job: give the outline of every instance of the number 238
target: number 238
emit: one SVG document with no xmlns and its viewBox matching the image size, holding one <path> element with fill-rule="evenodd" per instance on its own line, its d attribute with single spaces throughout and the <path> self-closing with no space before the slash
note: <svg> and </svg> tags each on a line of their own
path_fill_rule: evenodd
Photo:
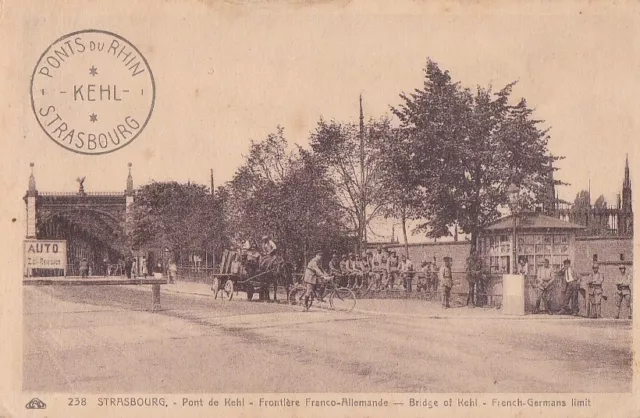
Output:
<svg viewBox="0 0 640 418">
<path fill-rule="evenodd" d="M 86 398 L 68 398 L 68 406 L 85 406 L 87 405 L 86 400 Z"/>
</svg>

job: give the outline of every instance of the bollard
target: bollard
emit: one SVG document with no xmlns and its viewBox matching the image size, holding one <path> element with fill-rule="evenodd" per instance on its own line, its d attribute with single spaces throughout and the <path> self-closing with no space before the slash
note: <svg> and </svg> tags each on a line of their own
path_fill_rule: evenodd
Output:
<svg viewBox="0 0 640 418">
<path fill-rule="evenodd" d="M 152 287 L 152 311 L 155 312 L 160 310 L 161 309 L 160 300 L 160 285 L 158 284 L 153 284 Z"/>
</svg>

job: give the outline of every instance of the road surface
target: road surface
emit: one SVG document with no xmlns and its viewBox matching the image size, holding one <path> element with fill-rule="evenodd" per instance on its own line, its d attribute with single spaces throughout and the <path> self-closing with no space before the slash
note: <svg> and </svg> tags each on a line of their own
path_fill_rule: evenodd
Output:
<svg viewBox="0 0 640 418">
<path fill-rule="evenodd" d="M 162 292 L 162 312 L 150 313 L 151 298 L 149 286 L 80 286 L 76 287 L 24 287 L 24 390 L 39 392 L 140 393 L 341 392 L 361 393 L 382 392 L 626 392 L 631 390 L 631 324 L 627 321 L 601 321 L 541 316 L 518 320 L 480 315 L 481 310 L 467 309 L 468 314 L 459 316 L 422 317 L 395 312 L 392 304 L 425 303 L 421 301 L 358 302 L 368 310 L 346 314 L 317 309 L 305 314 L 285 304 L 214 300 L 210 297 Z"/>
</svg>

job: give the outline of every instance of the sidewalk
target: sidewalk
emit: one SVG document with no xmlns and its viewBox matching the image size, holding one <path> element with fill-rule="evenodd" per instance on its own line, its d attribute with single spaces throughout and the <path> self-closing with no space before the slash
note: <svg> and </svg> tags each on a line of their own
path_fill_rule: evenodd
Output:
<svg viewBox="0 0 640 418">
<path fill-rule="evenodd" d="M 439 302 L 414 299 L 358 299 L 354 312 L 372 315 L 383 315 L 390 316 L 440 319 L 447 318 L 455 318 L 459 319 L 470 318 L 552 321 L 596 321 L 590 318 L 562 315 L 553 315 L 541 314 L 537 315 L 529 314 L 523 316 L 507 315 L 503 314 L 501 310 L 493 308 L 489 308 L 461 306 L 443 309 Z M 178 281 L 174 283 L 161 286 L 163 292 L 189 294 L 214 298 L 209 284 Z M 246 300 L 246 293 L 241 291 L 233 295 L 234 300 Z M 596 322 L 621 322 L 624 320 L 618 320 L 602 318 Z M 222 291 L 217 297 L 222 299 Z M 284 303 L 281 297 L 279 303 Z"/>
</svg>

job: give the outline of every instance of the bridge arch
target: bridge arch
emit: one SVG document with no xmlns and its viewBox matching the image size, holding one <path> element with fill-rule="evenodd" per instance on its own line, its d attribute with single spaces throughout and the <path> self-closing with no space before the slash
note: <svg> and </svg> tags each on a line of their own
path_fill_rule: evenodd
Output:
<svg viewBox="0 0 640 418">
<path fill-rule="evenodd" d="M 37 190 L 33 170 L 29 179 L 29 187 L 24 198 L 27 208 L 27 230 L 26 237 L 30 239 L 54 239 L 67 241 L 67 274 L 77 274 L 80 261 L 85 257 L 95 273 L 102 273 L 105 264 L 113 264 L 123 261 L 130 249 L 127 239 L 127 221 L 134 198 L 133 183 L 130 164 L 125 190 L 121 192 L 84 192 L 84 177 L 78 177 L 79 188 L 78 192 L 41 192 Z"/>
</svg>

